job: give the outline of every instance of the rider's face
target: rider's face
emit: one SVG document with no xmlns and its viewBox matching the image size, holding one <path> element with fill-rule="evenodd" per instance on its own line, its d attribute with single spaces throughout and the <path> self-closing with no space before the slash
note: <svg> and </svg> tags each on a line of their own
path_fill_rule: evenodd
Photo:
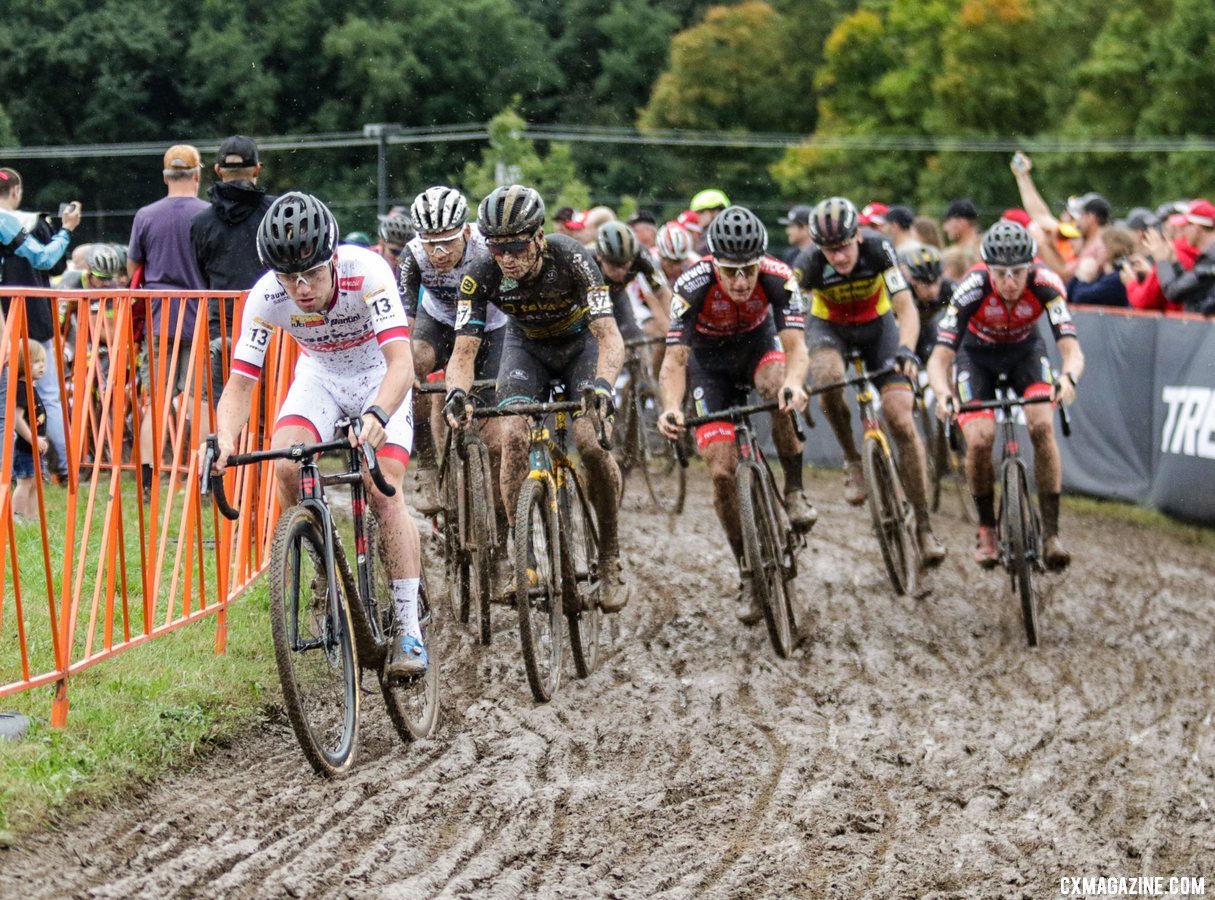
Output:
<svg viewBox="0 0 1215 900">
<path fill-rule="evenodd" d="M 429 261 L 436 271 L 443 272 L 450 271 L 462 260 L 469 231 L 469 226 L 447 232 L 420 235 L 421 243 Z"/>
<path fill-rule="evenodd" d="M 487 242 L 491 253 L 503 274 L 517 280 L 528 274 L 535 266 L 540 254 L 543 239 L 542 232 L 538 230 L 534 233 L 491 238 Z"/>
<path fill-rule="evenodd" d="M 333 294 L 334 284 L 333 275 L 335 261 L 331 260 L 304 272 L 292 274 L 277 273 L 277 277 L 280 284 L 296 305 L 304 312 L 317 312 L 325 307 Z"/>
<path fill-rule="evenodd" d="M 720 283 L 730 299 L 737 303 L 742 303 L 749 299 L 754 291 L 757 282 L 760 267 L 758 262 L 743 264 L 714 261 Z"/>
<path fill-rule="evenodd" d="M 1026 289 L 1030 266 L 1026 264 L 1014 266 L 989 266 L 990 277 L 997 294 L 1005 301 L 1013 301 L 1020 297 Z"/>
<path fill-rule="evenodd" d="M 829 264 L 838 272 L 843 275 L 848 275 L 854 268 L 859 258 L 859 235 L 843 244 L 832 246 L 821 245 L 820 248 Z"/>
</svg>

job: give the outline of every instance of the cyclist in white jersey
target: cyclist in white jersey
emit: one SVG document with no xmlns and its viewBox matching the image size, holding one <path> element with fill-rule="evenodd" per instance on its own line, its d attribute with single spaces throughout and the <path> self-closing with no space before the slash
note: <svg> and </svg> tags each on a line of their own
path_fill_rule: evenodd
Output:
<svg viewBox="0 0 1215 900">
<path fill-rule="evenodd" d="M 456 312 L 461 283 L 475 266 L 490 258 L 485 239 L 475 225 L 468 224 L 468 204 L 461 192 L 447 186 L 434 186 L 416 196 L 409 213 L 417 236 L 407 243 L 397 268 L 398 283 L 411 330 L 415 372 L 419 382 L 446 366 L 454 347 Z M 432 406 L 429 394 L 415 395 L 417 510 L 427 516 L 440 510 L 435 448 L 430 416 Z M 488 305 L 484 336 L 476 357 L 474 377 L 479 380 L 497 380 L 506 316 L 493 303 Z M 501 453 L 501 421 L 486 421 L 480 433 L 489 450 L 496 479 Z M 476 403 L 487 407 L 497 404 L 493 388 L 472 392 Z"/>
<path fill-rule="evenodd" d="M 273 331 L 280 328 L 296 340 L 302 351 L 289 392 L 280 410 L 272 440 L 272 448 L 332 439 L 336 421 L 347 416 L 362 416 L 359 435 L 350 434 L 352 446 L 368 442 L 377 452 L 384 477 L 399 488 L 392 498 L 382 495 L 367 478 L 369 500 L 384 537 L 400 631 L 385 673 L 396 678 L 424 673 L 429 665 L 418 622 L 417 597 L 420 574 L 420 543 L 417 528 L 405 505 L 401 487 L 413 440 L 411 393 L 414 375 L 408 324 L 391 268 L 376 252 L 351 245 L 337 247 L 338 229 L 330 210 L 315 197 L 293 191 L 276 200 L 259 226 L 257 245 L 262 263 L 271 269 L 251 289 L 243 313 L 240 335 L 233 353 L 232 370 L 216 411 L 219 457 L 212 471 L 220 475 L 249 416 L 251 400 Z M 298 464 L 282 459 L 275 467 L 279 501 L 284 510 L 298 501 Z"/>
</svg>

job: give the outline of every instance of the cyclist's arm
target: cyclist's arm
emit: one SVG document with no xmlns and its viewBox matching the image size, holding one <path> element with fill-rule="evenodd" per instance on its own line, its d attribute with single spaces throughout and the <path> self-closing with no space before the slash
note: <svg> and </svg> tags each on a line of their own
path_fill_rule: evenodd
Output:
<svg viewBox="0 0 1215 900">
<path fill-rule="evenodd" d="M 1085 360 L 1078 338 L 1071 336 L 1066 336 L 1056 341 L 1061 357 L 1061 374 L 1070 374 L 1074 382 L 1079 382 L 1083 374 L 1085 366 Z"/>
<path fill-rule="evenodd" d="M 461 334 L 456 337 L 452 353 L 446 367 L 445 380 L 448 392 L 457 389 L 467 392 L 471 389 L 475 368 L 475 361 L 482 341 L 479 336 Z"/>
<path fill-rule="evenodd" d="M 804 329 L 788 328 L 779 331 L 779 338 L 786 355 L 786 374 L 780 400 L 784 404 L 784 392 L 786 388 L 793 392 L 792 406 L 799 410 L 804 409 L 807 400 L 804 386 L 807 380 L 809 365 L 809 356 L 806 345 Z"/>
<path fill-rule="evenodd" d="M 596 378 L 605 380 L 610 384 L 614 384 L 624 361 L 625 352 L 624 343 L 614 318 L 611 315 L 592 319 L 589 324 L 590 330 L 598 342 L 598 358 Z"/>
<path fill-rule="evenodd" d="M 682 407 L 686 385 L 686 372 L 690 349 L 685 343 L 667 344 L 659 376 L 659 391 L 663 412 L 671 411 L 678 412 Z"/>
<path fill-rule="evenodd" d="M 911 348 L 916 347 L 920 331 L 919 313 L 909 289 L 902 289 L 895 292 L 891 298 L 891 303 L 897 319 L 899 334 L 899 342 L 901 346 Z"/>
<path fill-rule="evenodd" d="M 237 440 L 241 431 L 249 420 L 252 398 L 258 380 L 235 372 L 230 375 L 216 408 L 216 432 L 220 455 L 214 466 L 215 473 L 222 473 L 228 458 L 235 450 Z"/>
<path fill-rule="evenodd" d="M 953 348 L 942 344 L 937 344 L 933 350 L 927 364 L 929 383 L 935 395 L 939 399 L 938 406 L 938 415 L 944 410 L 944 399 L 952 396 L 953 390 L 951 379 L 956 353 Z"/>
</svg>

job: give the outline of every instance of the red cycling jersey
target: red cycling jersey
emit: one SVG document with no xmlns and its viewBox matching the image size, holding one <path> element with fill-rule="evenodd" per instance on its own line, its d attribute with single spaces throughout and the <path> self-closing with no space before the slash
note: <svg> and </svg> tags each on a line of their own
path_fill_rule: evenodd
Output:
<svg viewBox="0 0 1215 900">
<path fill-rule="evenodd" d="M 967 331 L 982 344 L 1005 345 L 1021 342 L 1034 334 L 1037 320 L 1045 310 L 1056 340 L 1076 334 L 1074 323 L 1066 304 L 1066 288 L 1057 274 L 1042 264 L 1035 262 L 1030 266 L 1025 291 L 1011 303 L 1000 297 L 992 284 L 987 266 L 981 263 L 971 269 L 958 285 L 945 312 L 938 325 L 937 343 L 956 351 Z"/>
<path fill-rule="evenodd" d="M 737 304 L 723 289 L 711 260 L 704 258 L 679 277 L 673 288 L 670 328 L 667 337 L 667 344 L 681 343 L 696 346 L 752 331 L 763 323 L 771 311 L 778 332 L 787 328 L 804 329 L 804 314 L 800 292 L 789 267 L 781 261 L 765 255 L 760 262 L 760 270 L 754 289 L 746 301 Z"/>
</svg>

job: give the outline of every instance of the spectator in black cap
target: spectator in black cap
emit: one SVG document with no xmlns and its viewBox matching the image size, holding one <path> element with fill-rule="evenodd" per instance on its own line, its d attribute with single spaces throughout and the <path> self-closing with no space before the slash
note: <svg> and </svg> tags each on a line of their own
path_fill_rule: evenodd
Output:
<svg viewBox="0 0 1215 900">
<path fill-rule="evenodd" d="M 218 291 L 243 291 L 252 287 L 265 270 L 258 257 L 256 246 L 256 233 L 265 213 L 276 199 L 256 184 L 261 167 L 257 146 L 251 138 L 235 134 L 221 143 L 213 169 L 218 180 L 209 189 L 210 206 L 197 213 L 190 225 L 190 242 L 207 290 Z M 225 334 L 231 347 L 234 300 L 210 303 L 208 321 L 213 385 L 220 389 L 224 383 L 222 364 L 228 354 L 222 340 Z"/>
<path fill-rule="evenodd" d="M 790 247 L 782 256 L 783 261 L 792 266 L 797 257 L 804 251 L 809 251 L 813 246 L 813 240 L 810 235 L 809 224 L 812 208 L 807 205 L 795 205 L 789 211 L 787 215 L 779 218 L 778 222 L 785 227 L 786 234 Z"/>
<path fill-rule="evenodd" d="M 942 222 L 942 227 L 952 245 L 963 245 L 972 247 L 977 253 L 981 244 L 982 234 L 978 225 L 978 213 L 973 201 L 967 198 L 959 198 L 950 202 Z"/>
<path fill-rule="evenodd" d="M 652 249 L 655 245 L 657 234 L 657 221 L 653 211 L 643 208 L 637 210 L 626 222 L 632 229 L 639 242 L 648 250 Z"/>
<path fill-rule="evenodd" d="M 912 209 L 903 205 L 894 205 L 889 207 L 884 216 L 884 223 L 880 226 L 880 230 L 894 246 L 896 252 L 920 242 L 913 230 L 915 215 Z"/>
</svg>

